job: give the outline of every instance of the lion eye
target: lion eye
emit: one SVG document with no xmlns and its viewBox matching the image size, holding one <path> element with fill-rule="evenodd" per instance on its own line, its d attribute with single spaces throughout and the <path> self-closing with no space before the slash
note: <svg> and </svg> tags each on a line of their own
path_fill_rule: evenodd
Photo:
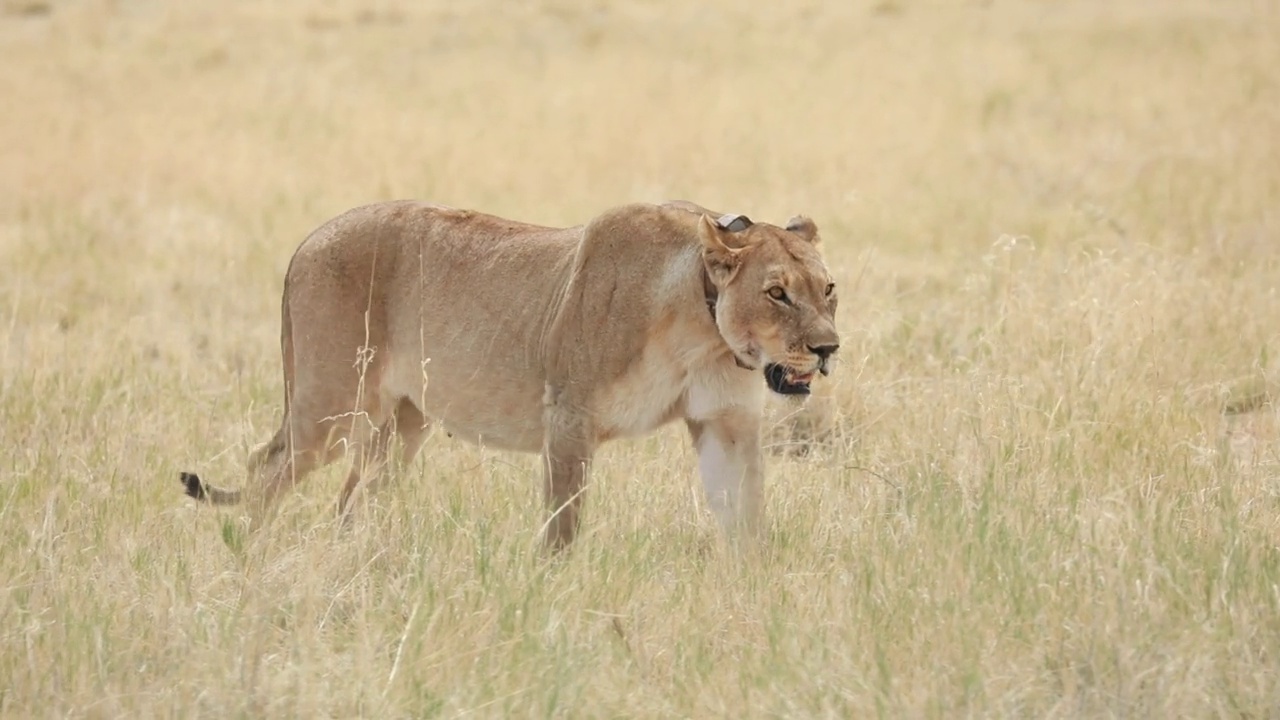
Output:
<svg viewBox="0 0 1280 720">
<path fill-rule="evenodd" d="M 825 289 L 825 296 L 830 297 L 833 293 L 835 289 L 835 283 L 829 283 Z"/>
<path fill-rule="evenodd" d="M 766 291 L 770 298 L 774 300 L 788 305 L 790 302 L 786 292 L 781 286 L 772 286 Z"/>
</svg>

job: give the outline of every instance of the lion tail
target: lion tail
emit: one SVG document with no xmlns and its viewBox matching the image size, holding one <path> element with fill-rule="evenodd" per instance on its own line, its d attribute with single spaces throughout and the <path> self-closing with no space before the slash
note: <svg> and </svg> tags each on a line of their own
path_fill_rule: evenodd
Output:
<svg viewBox="0 0 1280 720">
<path fill-rule="evenodd" d="M 241 500 L 242 492 L 238 490 L 231 491 L 217 488 L 204 483 L 195 473 L 181 472 L 180 479 L 188 496 L 200 501 L 206 501 L 214 505 L 231 505 L 238 504 Z"/>
</svg>

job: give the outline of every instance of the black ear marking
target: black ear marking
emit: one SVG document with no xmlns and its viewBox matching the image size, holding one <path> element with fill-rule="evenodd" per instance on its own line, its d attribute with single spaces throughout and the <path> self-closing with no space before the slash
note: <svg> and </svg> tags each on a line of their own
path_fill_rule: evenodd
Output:
<svg viewBox="0 0 1280 720">
<path fill-rule="evenodd" d="M 752 226 L 753 222 L 745 215 L 733 214 L 725 214 L 716 221 L 717 226 L 724 230 L 731 232 L 738 232 L 746 229 Z"/>
</svg>

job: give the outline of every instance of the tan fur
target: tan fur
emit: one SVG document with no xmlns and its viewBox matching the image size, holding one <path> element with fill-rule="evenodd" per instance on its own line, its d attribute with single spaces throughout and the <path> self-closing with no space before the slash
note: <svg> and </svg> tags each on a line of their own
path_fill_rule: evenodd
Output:
<svg viewBox="0 0 1280 720">
<path fill-rule="evenodd" d="M 404 438 L 404 458 L 412 460 L 433 420 L 455 436 L 501 449 L 543 453 L 549 510 L 545 539 L 556 548 L 574 539 L 588 464 L 598 446 L 609 439 L 642 435 L 678 418 L 686 421 L 697 449 L 711 507 L 730 530 L 758 530 L 762 503 L 761 414 L 766 389 L 760 370 L 772 361 L 803 377 L 824 365 L 810 347 L 836 348 L 835 297 L 826 295 L 830 277 L 816 249 L 817 231 L 811 220 L 796 218 L 785 228 L 759 223 L 734 233 L 717 225 L 712 212 L 687 202 L 617 207 L 576 228 L 547 228 L 419 202 L 398 201 L 355 208 L 322 225 L 301 244 L 287 269 L 282 306 L 285 411 L 279 432 L 252 455 L 247 493 L 257 519 L 280 493 L 346 449 L 355 459 L 338 507 L 345 513 L 358 486 L 375 482 L 394 433 Z M 238 502 L 242 493 L 206 487 L 193 475 L 183 475 L 190 494 L 219 503 Z M 786 290 L 787 304 L 770 297 L 766 291 L 776 285 Z M 715 296 L 715 320 L 708 309 L 707 296 Z"/>
</svg>

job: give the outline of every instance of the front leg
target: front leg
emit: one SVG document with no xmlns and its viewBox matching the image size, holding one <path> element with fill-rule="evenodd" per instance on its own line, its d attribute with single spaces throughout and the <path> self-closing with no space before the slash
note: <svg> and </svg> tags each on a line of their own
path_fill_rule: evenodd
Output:
<svg viewBox="0 0 1280 720">
<path fill-rule="evenodd" d="M 550 517 L 546 524 L 545 540 L 548 548 L 555 551 L 561 550 L 573 542 L 580 523 L 579 515 L 586 484 L 586 477 L 595 445 L 588 417 L 575 403 L 569 402 L 558 392 L 549 386 L 544 403 L 545 434 L 543 450 L 546 500 Z"/>
<path fill-rule="evenodd" d="M 753 408 L 725 408 L 709 418 L 685 420 L 698 455 L 699 469 L 710 508 L 726 532 L 732 536 L 742 533 L 752 537 L 758 536 L 761 528 L 763 501 L 763 476 L 760 432 L 761 416 Z"/>
</svg>

